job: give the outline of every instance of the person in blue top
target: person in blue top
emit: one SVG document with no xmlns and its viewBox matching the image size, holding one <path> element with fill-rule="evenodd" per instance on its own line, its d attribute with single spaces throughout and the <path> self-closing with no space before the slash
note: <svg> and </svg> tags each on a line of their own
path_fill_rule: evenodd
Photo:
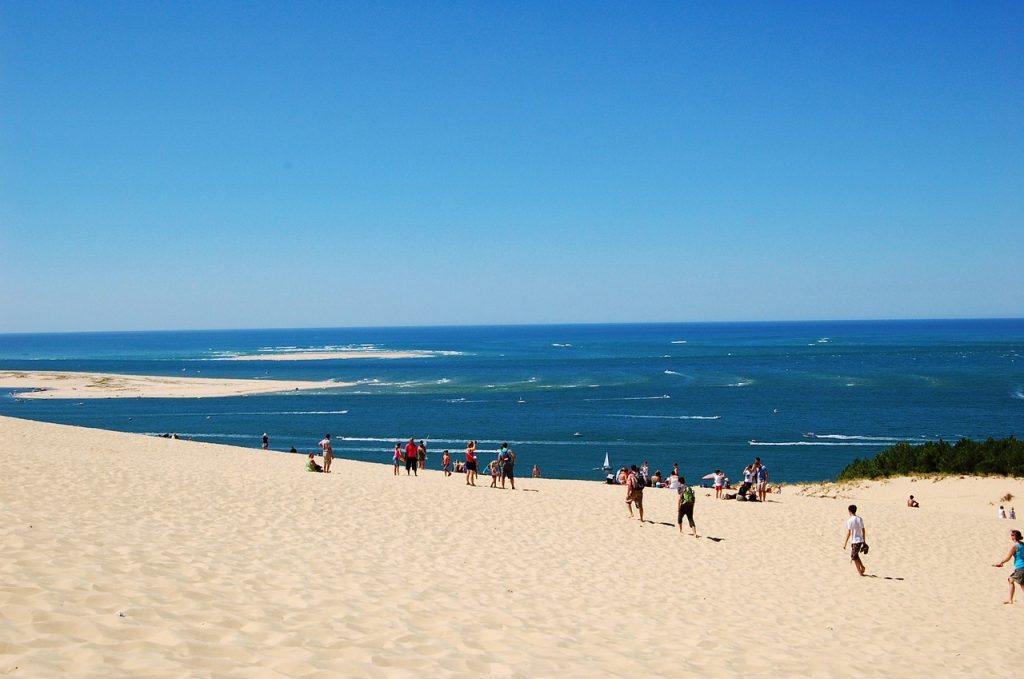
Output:
<svg viewBox="0 0 1024 679">
<path fill-rule="evenodd" d="M 1024 592 L 1024 542 L 1022 542 L 1022 533 L 1018 530 L 1010 530 L 1010 537 L 1014 544 L 1005 558 L 999 562 L 992 565 L 995 567 L 1001 567 L 1007 562 L 1013 559 L 1015 569 L 1008 579 L 1009 585 L 1009 598 L 1003 604 L 1013 604 L 1015 589 L 1015 582 Z"/>
<path fill-rule="evenodd" d="M 767 467 L 760 463 L 760 458 L 758 458 L 758 466 L 756 472 L 756 485 L 758 501 L 765 502 L 765 498 L 767 490 L 769 475 Z"/>
</svg>

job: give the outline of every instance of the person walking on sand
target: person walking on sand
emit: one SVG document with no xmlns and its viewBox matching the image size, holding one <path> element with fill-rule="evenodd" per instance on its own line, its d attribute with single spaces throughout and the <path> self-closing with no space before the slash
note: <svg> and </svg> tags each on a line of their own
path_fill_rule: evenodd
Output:
<svg viewBox="0 0 1024 679">
<path fill-rule="evenodd" d="M 413 437 L 411 437 L 405 447 L 405 453 L 406 461 L 405 468 L 408 477 L 411 469 L 414 475 L 418 476 L 417 468 L 418 458 L 418 447 Z"/>
<path fill-rule="evenodd" d="M 850 517 L 847 521 L 847 527 L 846 536 L 844 540 L 843 549 L 845 551 L 848 543 L 851 543 L 851 558 L 860 576 L 865 576 L 865 567 L 861 561 L 860 554 L 867 552 L 866 533 L 864 523 L 861 517 L 857 516 L 857 505 L 850 505 L 848 509 Z"/>
<path fill-rule="evenodd" d="M 643 497 L 643 493 L 644 487 L 642 478 L 635 463 L 631 468 L 626 480 L 627 491 L 626 500 L 627 507 L 631 518 L 634 516 L 632 505 L 635 504 L 639 513 L 640 521 L 644 522 Z"/>
<path fill-rule="evenodd" d="M 1022 533 L 1018 530 L 1010 530 L 1010 537 L 1014 544 L 1013 545 L 1005 558 L 1001 561 L 992 565 L 995 567 L 1002 567 L 1007 561 L 1014 560 L 1014 570 L 1008 579 L 1009 587 L 1009 598 L 1003 604 L 1013 604 L 1015 589 L 1015 583 L 1024 592 L 1024 542 L 1022 542 Z"/>
<path fill-rule="evenodd" d="M 532 474 L 532 478 L 540 478 L 540 472 L 539 465 L 535 464 L 533 467 Z"/>
<path fill-rule="evenodd" d="M 418 465 L 419 469 L 425 469 L 427 457 L 427 447 L 425 441 L 421 440 L 418 445 L 417 450 L 417 457 Z"/>
<path fill-rule="evenodd" d="M 466 471 L 466 484 L 476 486 L 477 468 L 476 441 L 470 441 L 466 450 L 466 461 L 465 465 Z"/>
<path fill-rule="evenodd" d="M 393 453 L 393 475 L 397 476 L 400 475 L 400 469 L 404 455 L 400 443 L 396 442 Z"/>
<path fill-rule="evenodd" d="M 506 480 L 511 483 L 511 489 L 515 491 L 514 471 L 514 467 L 516 459 L 515 452 L 511 449 L 506 449 L 501 459 L 501 471 L 502 487 L 504 490 Z"/>
<path fill-rule="evenodd" d="M 446 448 L 442 455 L 442 468 L 445 476 L 449 478 L 452 474 L 451 469 L 451 460 L 449 452 Z"/>
<path fill-rule="evenodd" d="M 268 450 L 269 446 L 269 437 L 267 433 L 264 433 L 262 437 L 262 449 L 264 450 Z M 176 434 L 175 437 L 177 436 Z"/>
<path fill-rule="evenodd" d="M 684 517 L 688 519 L 688 524 L 695 538 L 700 538 L 696 531 L 693 515 L 693 511 L 695 502 L 695 493 L 693 489 L 685 483 L 685 477 L 679 477 L 677 523 L 681 534 L 683 530 L 682 523 Z"/>
<path fill-rule="evenodd" d="M 998 515 L 999 519 L 1004 521 L 1007 517 L 1004 507 L 1005 506 L 999 506 Z"/>
<path fill-rule="evenodd" d="M 1016 520 L 1016 515 L 1014 507 L 1011 507 L 1009 514 L 1009 519 L 1012 520 Z"/>
<path fill-rule="evenodd" d="M 333 459 L 333 450 L 331 440 L 331 434 L 327 433 L 318 445 L 322 448 L 323 462 L 323 473 L 331 473 L 330 469 Z"/>
</svg>

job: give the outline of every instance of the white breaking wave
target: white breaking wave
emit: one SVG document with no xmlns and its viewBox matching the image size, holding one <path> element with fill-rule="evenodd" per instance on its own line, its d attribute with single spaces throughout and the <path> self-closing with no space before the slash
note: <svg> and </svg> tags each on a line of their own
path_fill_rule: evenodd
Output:
<svg viewBox="0 0 1024 679">
<path fill-rule="evenodd" d="M 804 437 L 814 439 L 825 439 L 849 441 L 864 441 L 893 442 L 923 440 L 922 438 L 906 437 L 889 437 L 853 435 L 831 434 L 820 435 L 810 432 L 804 434 Z"/>
<path fill-rule="evenodd" d="M 552 343 L 551 347 L 567 348 L 571 347 L 574 345 L 567 343 Z"/>
<path fill-rule="evenodd" d="M 669 343 L 676 345 L 687 344 L 687 340 L 674 340 Z"/>
<path fill-rule="evenodd" d="M 1024 400 L 1024 388 L 1018 387 L 1011 395 L 1013 398 L 1020 399 Z"/>
<path fill-rule="evenodd" d="M 720 415 L 711 416 L 695 415 L 681 415 L 677 416 L 665 415 L 643 415 L 621 414 L 607 414 L 608 417 L 615 417 L 637 419 L 667 419 L 690 420 L 716 420 L 721 419 Z"/>
<path fill-rule="evenodd" d="M 658 400 L 671 399 L 670 395 L 665 394 L 660 396 L 634 397 L 599 398 L 594 398 L 582 399 L 586 402 L 613 401 L 649 400 Z"/>
<path fill-rule="evenodd" d="M 335 410 L 331 411 L 281 411 L 229 412 L 207 413 L 206 417 L 237 416 L 270 415 L 320 415 L 347 414 L 349 410 Z M 179 413 L 175 415 L 192 416 L 192 413 Z M 148 414 L 144 416 L 158 416 Z"/>
<path fill-rule="evenodd" d="M 877 447 L 881 443 L 855 442 L 836 442 L 814 441 L 784 442 L 766 442 L 751 440 L 747 443 L 752 446 L 872 446 Z"/>
</svg>

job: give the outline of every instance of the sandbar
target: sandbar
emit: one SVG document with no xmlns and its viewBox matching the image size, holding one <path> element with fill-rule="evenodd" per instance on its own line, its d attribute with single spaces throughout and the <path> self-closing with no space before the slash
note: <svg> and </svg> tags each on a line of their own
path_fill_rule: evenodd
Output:
<svg viewBox="0 0 1024 679">
<path fill-rule="evenodd" d="M 248 361 L 295 361 L 341 359 L 375 359 L 388 360 L 436 357 L 446 352 L 409 350 L 399 351 L 346 350 L 344 351 L 329 351 L 319 352 L 315 351 L 301 352 L 254 354 L 248 354 L 228 357 L 223 360 Z"/>
<path fill-rule="evenodd" d="M 299 381 L 131 375 L 48 371 L 0 371 L 0 388 L 26 390 L 17 393 L 17 398 L 46 399 L 128 398 L 188 398 L 221 397 L 352 386 L 353 383 L 326 381 Z"/>
<path fill-rule="evenodd" d="M 1004 606 L 1009 569 L 990 566 L 1010 549 L 1008 531 L 1022 524 L 996 518 L 1005 495 L 1024 498 L 1024 480 L 951 477 L 791 487 L 762 505 L 717 500 L 700 490 L 695 513 L 700 539 L 676 531 L 674 492 L 658 488 L 645 491 L 646 524 L 627 517 L 622 488 L 585 481 L 522 478 L 515 491 L 466 486 L 462 477 L 445 478 L 436 468 L 441 457 L 433 449 L 420 477 L 392 476 L 391 466 L 350 461 L 339 441 L 332 475 L 306 473 L 304 456 L 43 423 L 0 417 L 0 545 L 0 675 L 32 677 L 452 677 L 811 677 L 1012 676 L 1019 673 L 1019 641 L 1024 601 Z M 869 577 L 858 577 L 842 545 L 848 503 L 858 503 L 872 548 L 865 560 Z M 538 461 L 521 445 L 520 465 L 525 471 Z M 904 506 L 910 492 L 922 503 L 918 510 Z M 311 432 L 306 450 L 313 450 L 321 432 Z"/>
</svg>

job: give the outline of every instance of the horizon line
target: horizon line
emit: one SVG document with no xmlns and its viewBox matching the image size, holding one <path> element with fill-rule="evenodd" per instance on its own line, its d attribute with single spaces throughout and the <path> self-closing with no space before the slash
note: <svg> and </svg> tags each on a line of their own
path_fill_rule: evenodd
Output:
<svg viewBox="0 0 1024 679">
<path fill-rule="evenodd" d="M 1024 317 L 946 317 L 831 319 L 730 320 L 706 321 L 650 321 L 524 322 L 468 324 L 461 323 L 445 324 L 418 324 L 396 325 L 281 326 L 247 327 L 134 329 L 17 331 L 0 331 L 0 336 L 33 335 L 110 334 L 151 333 L 219 332 L 248 332 L 294 330 L 302 331 L 313 330 L 364 330 L 466 328 L 539 327 L 582 327 L 648 325 L 653 326 L 684 325 L 752 325 L 785 324 L 848 323 L 899 323 L 925 323 L 979 321 L 1024 321 Z"/>
</svg>

